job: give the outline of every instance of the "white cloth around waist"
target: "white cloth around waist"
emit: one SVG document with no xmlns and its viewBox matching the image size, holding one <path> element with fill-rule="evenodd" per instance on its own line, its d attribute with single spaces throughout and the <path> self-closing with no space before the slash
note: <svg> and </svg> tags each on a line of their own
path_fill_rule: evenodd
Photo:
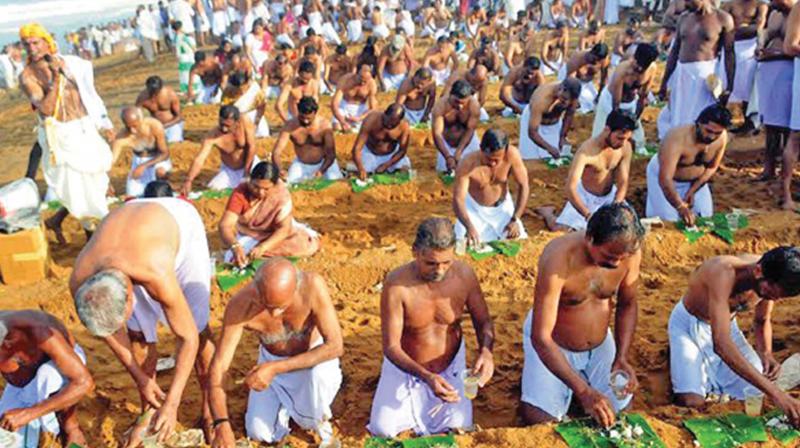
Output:
<svg viewBox="0 0 800 448">
<path fill-rule="evenodd" d="M 793 89 L 794 67 L 793 61 L 789 60 L 772 61 L 760 62 L 758 69 L 757 86 L 759 101 L 759 110 L 762 121 L 765 125 L 785 128 L 789 127 L 792 113 L 793 101 Z"/>
<path fill-rule="evenodd" d="M 646 217 L 653 217 L 657 216 L 666 221 L 675 222 L 681 219 L 677 210 L 668 202 L 659 182 L 659 176 L 660 168 L 658 155 L 652 157 L 647 167 L 646 177 L 647 183 Z M 695 192 L 694 197 L 694 201 L 692 209 L 695 214 L 702 217 L 709 217 L 713 215 L 713 202 L 710 188 L 707 183 Z M 692 183 L 691 182 L 673 181 L 674 188 L 678 194 L 683 200 Z"/>
<path fill-rule="evenodd" d="M 530 113 L 530 105 L 526 105 L 520 118 L 520 133 L 519 146 L 521 155 L 524 160 L 530 160 L 547 159 L 552 158 L 552 155 L 533 141 L 530 137 L 529 133 Z M 559 147 L 561 135 L 563 120 L 560 118 L 558 122 L 548 125 L 540 124 L 538 131 L 541 137 L 548 143 L 557 148 Z"/>
<path fill-rule="evenodd" d="M 133 178 L 133 171 L 141 165 L 150 161 L 157 156 L 140 156 L 134 155 L 132 158 L 131 169 L 126 181 L 126 195 L 135 197 L 142 196 L 146 187 L 149 183 L 158 179 L 157 174 L 159 170 L 163 170 L 165 174 L 172 170 L 172 165 L 170 159 L 163 160 L 145 169 L 139 178 Z"/>
<path fill-rule="evenodd" d="M 472 137 L 462 152 L 461 159 L 462 159 L 467 155 L 480 149 L 480 144 L 477 137 L 477 133 L 473 131 Z M 444 157 L 441 153 L 437 151 L 437 157 L 436 168 L 437 172 L 444 172 L 448 170 L 446 161 Z M 454 156 L 456 148 L 452 146 L 443 138 L 446 149 L 450 156 Z"/>
<path fill-rule="evenodd" d="M 292 184 L 299 183 L 314 178 L 316 172 L 318 172 L 325 161 L 321 161 L 316 164 L 306 164 L 295 158 L 288 169 L 287 176 L 287 183 Z M 335 159 L 331 165 L 324 174 L 323 178 L 330 180 L 338 180 L 344 178 L 337 161 Z"/>
<path fill-rule="evenodd" d="M 363 167 L 367 173 L 372 173 L 376 171 L 378 167 L 390 161 L 394 155 L 397 149 L 391 153 L 383 155 L 377 155 L 368 149 L 366 143 L 361 151 L 361 156 Z M 409 169 L 411 168 L 410 160 L 407 155 L 388 168 L 387 172 L 393 172 L 398 170 Z"/>
<path fill-rule="evenodd" d="M 497 204 L 493 206 L 486 206 L 479 204 L 468 192 L 466 196 L 465 203 L 466 211 L 472 225 L 478 233 L 481 243 L 487 243 L 493 241 L 506 239 L 507 235 L 505 229 L 514 215 L 515 207 L 511 194 L 507 191 L 505 197 Z M 457 219 L 455 226 L 455 231 L 456 239 L 463 240 L 466 238 L 467 230 L 463 223 Z M 527 239 L 527 234 L 523 224 L 520 219 L 514 219 L 519 229 L 519 234 L 518 239 Z"/>
<path fill-rule="evenodd" d="M 587 207 L 590 213 L 593 213 L 602 206 L 613 202 L 615 198 L 617 191 L 616 185 L 613 185 L 608 193 L 602 196 L 598 196 L 586 190 L 581 179 L 578 183 L 577 193 L 586 207 Z M 556 220 L 556 224 L 564 225 L 576 230 L 584 230 L 587 225 L 587 219 L 577 211 L 570 201 L 567 201 L 561 213 Z"/>
</svg>

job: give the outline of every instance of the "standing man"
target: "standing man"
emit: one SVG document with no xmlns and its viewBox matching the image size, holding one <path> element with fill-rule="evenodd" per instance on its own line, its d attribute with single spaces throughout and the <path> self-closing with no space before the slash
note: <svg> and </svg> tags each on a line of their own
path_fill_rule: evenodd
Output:
<svg viewBox="0 0 800 448">
<path fill-rule="evenodd" d="M 67 215 L 71 214 L 80 220 L 84 229 L 88 232 L 94 229 L 94 220 L 101 220 L 108 212 L 106 197 L 109 183 L 108 172 L 111 168 L 112 156 L 109 144 L 114 138 L 113 125 L 108 117 L 105 105 L 95 90 L 92 63 L 75 56 L 57 54 L 56 44 L 48 31 L 38 24 L 29 24 L 20 28 L 20 36 L 28 55 L 28 63 L 20 77 L 21 88 L 38 114 L 41 123 L 38 128 L 38 143 L 43 151 L 43 174 L 50 194 L 65 206 L 46 222 L 46 226 L 54 231 L 58 240 L 65 243 L 61 226 Z"/>
<path fill-rule="evenodd" d="M 417 434 L 435 434 L 455 429 L 472 427 L 472 403 L 463 396 L 466 353 L 461 322 L 464 313 L 468 312 L 474 324 L 478 348 L 478 356 L 470 373 L 479 377 L 479 385 L 484 386 L 492 378 L 494 370 L 493 353 L 494 334 L 492 321 L 477 277 L 468 264 L 455 259 L 455 237 L 451 222 L 443 218 L 428 218 L 419 225 L 413 247 L 414 260 L 394 270 L 385 277 L 381 300 L 381 317 L 384 358 L 379 381 L 373 401 L 368 431 L 376 436 L 393 437 L 406 430 L 412 430 Z"/>
<path fill-rule="evenodd" d="M 521 387 L 522 391 L 520 412 L 524 422 L 529 425 L 561 420 L 567 413 L 572 397 L 576 396 L 584 410 L 603 426 L 608 427 L 614 423 L 616 413 L 627 407 L 638 384 L 636 373 L 627 360 L 636 325 L 638 308 L 636 296 L 642 254 L 641 245 L 645 233 L 634 210 L 624 202 L 601 206 L 589 219 L 586 230 L 560 236 L 548 243 L 539 259 L 533 306 L 523 325 L 524 362 Z M 612 392 L 609 381 L 611 372 L 618 370 L 628 373 L 630 379 L 626 389 L 627 397 L 619 400 Z M 610 331 L 612 299 L 616 295 L 614 335 Z"/>
<path fill-rule="evenodd" d="M 533 160 L 560 157 L 575 113 L 578 107 L 578 101 L 582 87 L 581 82 L 571 76 L 564 80 L 548 83 L 537 88 L 531 97 L 529 105 L 525 108 L 520 120 L 520 150 L 523 160 Z"/>
<path fill-rule="evenodd" d="M 158 76 L 151 76 L 146 81 L 144 90 L 140 93 L 136 101 L 136 106 L 141 107 L 149 111 L 152 117 L 160 121 L 164 128 L 167 143 L 177 143 L 183 141 L 184 122 L 181 113 L 180 101 L 177 95 L 171 87 L 163 85 L 163 80 Z"/>
<path fill-rule="evenodd" d="M 480 106 L 477 100 L 473 97 L 474 92 L 471 86 L 465 80 L 458 80 L 452 86 L 447 95 L 439 99 L 433 109 L 433 119 L 432 134 L 434 143 L 439 153 L 437 157 L 436 170 L 440 172 L 454 172 L 462 157 L 479 149 L 479 142 L 475 132 L 480 116 Z"/>
<path fill-rule="evenodd" d="M 244 330 L 255 331 L 259 340 L 259 355 L 257 363 L 244 378 L 245 385 L 250 389 L 245 416 L 247 438 L 266 443 L 277 443 L 290 433 L 289 418 L 303 428 L 317 431 L 324 445 L 333 438 L 331 405 L 341 385 L 342 375 L 338 359 L 343 353 L 343 340 L 334 305 L 324 279 L 317 274 L 296 269 L 288 259 L 272 258 L 259 268 L 253 281 L 232 297 L 225 310 L 219 345 L 210 367 L 209 395 L 214 423 L 213 447 L 218 448 L 234 448 L 236 443 L 226 401 L 225 380 Z"/>
<path fill-rule="evenodd" d="M 392 103 L 384 112 L 376 111 L 370 112 L 365 119 L 352 150 L 352 157 L 357 169 L 359 178 L 364 182 L 368 174 L 401 171 L 407 171 L 411 169 L 410 159 L 406 156 L 410 135 L 408 122 L 404 120 L 405 110 L 400 104 Z"/>
<path fill-rule="evenodd" d="M 431 69 L 422 67 L 418 69 L 412 77 L 406 77 L 397 92 L 396 103 L 404 107 L 406 119 L 412 126 L 429 121 L 431 112 L 436 101 L 436 85 L 433 79 Z"/>
<path fill-rule="evenodd" d="M 162 443 L 175 431 L 178 410 L 183 392 L 194 364 L 203 394 L 204 428 L 208 434 L 211 422 L 206 396 L 206 376 L 214 348 L 208 337 L 210 282 L 210 260 L 205 228 L 200 215 L 191 203 L 178 198 L 160 198 L 131 201 L 109 214 L 76 259 L 69 283 L 78 316 L 91 335 L 103 338 L 131 375 L 140 393 L 144 418 L 139 419 L 131 434 L 130 446 L 135 447 L 150 427 L 157 436 Z M 167 324 L 175 337 L 176 363 L 173 380 L 166 395 L 156 382 L 157 340 L 157 326 L 160 321 Z"/>
<path fill-rule="evenodd" d="M 137 30 L 141 38 L 141 45 L 143 54 L 146 61 L 151 64 L 155 62 L 159 38 L 157 26 L 150 11 L 143 5 L 139 5 L 137 9 L 136 22 Z"/>
<path fill-rule="evenodd" d="M 794 166 L 800 155 L 800 3 L 795 3 L 791 10 L 787 19 L 785 37 L 783 43 L 783 51 L 788 56 L 794 57 L 794 70 L 791 114 L 789 127 L 791 131 L 789 139 L 783 154 L 782 174 L 782 207 L 786 210 L 798 210 L 792 196 L 791 188 Z"/>
</svg>

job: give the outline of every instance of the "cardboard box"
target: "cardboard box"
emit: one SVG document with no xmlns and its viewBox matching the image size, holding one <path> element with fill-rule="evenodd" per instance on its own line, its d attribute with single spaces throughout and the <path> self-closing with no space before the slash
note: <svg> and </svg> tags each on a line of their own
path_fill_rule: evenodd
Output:
<svg viewBox="0 0 800 448">
<path fill-rule="evenodd" d="M 47 244 L 44 230 L 40 227 L 30 229 L 10 234 L 6 234 L 0 233 L 0 257 L 8 256 L 17 254 L 34 253 L 38 253 L 43 247 L 47 248 Z"/>
<path fill-rule="evenodd" d="M 47 244 L 40 247 L 36 252 L 21 253 L 0 256 L 0 273 L 3 283 L 10 286 L 18 286 L 33 283 L 41 280 L 45 278 L 47 274 L 48 264 L 48 255 Z"/>
</svg>

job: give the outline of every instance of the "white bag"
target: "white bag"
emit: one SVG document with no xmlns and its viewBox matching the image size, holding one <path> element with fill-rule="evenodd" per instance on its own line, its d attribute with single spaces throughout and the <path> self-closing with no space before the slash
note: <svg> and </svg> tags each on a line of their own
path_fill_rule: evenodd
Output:
<svg viewBox="0 0 800 448">
<path fill-rule="evenodd" d="M 37 185 L 31 178 L 24 178 L 12 182 L 0 188 L 0 218 L 5 218 L 13 216 L 18 211 L 28 208 L 33 208 L 38 209 L 40 204 L 40 197 Z"/>
</svg>

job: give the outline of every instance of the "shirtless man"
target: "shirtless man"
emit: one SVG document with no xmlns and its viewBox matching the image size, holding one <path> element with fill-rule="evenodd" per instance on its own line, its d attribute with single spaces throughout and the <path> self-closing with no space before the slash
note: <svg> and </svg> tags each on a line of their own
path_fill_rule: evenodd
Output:
<svg viewBox="0 0 800 448">
<path fill-rule="evenodd" d="M 267 61 L 264 66 L 264 74 L 261 80 L 261 87 L 264 91 L 268 99 L 275 99 L 279 97 L 284 85 L 291 83 L 294 73 L 293 69 L 286 56 L 282 54 L 278 54 L 275 58 Z"/>
<path fill-rule="evenodd" d="M 567 413 L 573 394 L 585 411 L 604 427 L 610 427 L 615 422 L 615 414 L 627 406 L 638 384 L 635 371 L 627 359 L 637 320 L 637 286 L 642 255 L 641 244 L 645 233 L 634 210 L 624 202 L 601 206 L 589 219 L 586 230 L 570 233 L 556 238 L 548 243 L 539 259 L 533 306 L 523 325 L 524 365 L 522 375 L 521 418 L 529 425 L 561 420 Z M 628 373 L 630 379 L 626 388 L 627 396 L 622 399 L 616 398 L 609 385 L 610 372 L 618 370 Z M 612 311 L 611 305 L 614 294 L 616 298 L 614 336 L 609 328 Z"/>
<path fill-rule="evenodd" d="M 526 58 L 526 48 L 530 42 L 527 29 L 523 29 L 516 33 L 510 33 L 509 37 L 507 40 L 506 49 L 502 54 L 503 60 L 501 72 L 506 77 L 510 71 L 515 67 L 519 66 Z"/>
<path fill-rule="evenodd" d="M 335 308 L 325 281 L 319 274 L 298 270 L 285 258 L 272 258 L 259 268 L 253 280 L 231 298 L 225 310 L 219 344 L 211 365 L 209 377 L 209 394 L 215 429 L 212 447 L 217 448 L 234 448 L 236 443 L 227 403 L 227 398 L 224 386 L 238 346 L 245 330 L 252 330 L 259 338 L 259 357 L 256 365 L 247 372 L 243 382 L 250 389 L 245 416 L 245 426 L 248 439 L 275 444 L 289 434 L 289 418 L 302 427 L 318 432 L 324 444 L 332 440 L 333 430 L 328 420 L 331 416 L 331 405 L 341 385 L 342 377 L 338 359 L 343 353 L 343 339 Z M 285 419 L 278 416 L 286 411 L 289 417 Z"/>
<path fill-rule="evenodd" d="M 576 77 L 582 84 L 581 92 L 579 100 L 579 113 L 585 114 L 594 110 L 599 94 L 598 88 L 595 84 L 595 74 L 600 73 L 600 81 L 599 86 L 601 90 L 604 87 L 607 77 L 609 63 L 608 58 L 608 49 L 607 45 L 603 43 L 598 43 L 589 50 L 576 52 L 568 59 L 567 63 L 562 65 L 557 77 L 560 81 L 568 77 Z"/>
<path fill-rule="evenodd" d="M 773 354 L 771 317 L 776 301 L 800 294 L 800 252 L 797 248 L 784 246 L 773 249 L 760 256 L 751 254 L 717 256 L 706 261 L 691 273 L 687 290 L 672 312 L 668 324 L 671 380 L 676 403 L 681 406 L 698 407 L 705 405 L 707 394 L 728 395 L 737 400 L 745 399 L 745 388 L 754 387 L 762 391 L 788 417 L 794 426 L 800 426 L 800 402 L 781 389 L 773 382 L 778 379 L 781 367 Z M 756 344 L 755 351 L 737 324 L 736 316 L 750 309 L 754 309 L 753 332 Z"/>
<path fill-rule="evenodd" d="M 436 86 L 443 86 L 453 71 L 458 70 L 459 62 L 453 45 L 448 36 L 442 36 L 437 39 L 436 44 L 427 50 L 423 60 L 422 66 L 431 69 Z"/>
<path fill-rule="evenodd" d="M 316 101 L 319 97 L 319 82 L 315 77 L 316 67 L 309 61 L 304 61 L 299 64 L 297 74 L 290 83 L 285 83 L 283 86 L 275 106 L 276 111 L 283 123 L 287 123 L 291 119 L 298 116 L 297 108 L 299 100 L 304 97 L 313 97 Z"/>
<path fill-rule="evenodd" d="M 459 80 L 465 81 L 471 86 L 474 93 L 473 95 L 478 102 L 480 107 L 480 121 L 485 122 L 489 120 L 489 116 L 484 107 L 488 95 L 489 79 L 489 70 L 481 64 L 475 64 L 471 69 L 463 68 L 455 71 L 448 80 L 443 89 L 444 92 L 449 91 L 455 82 Z"/>
<path fill-rule="evenodd" d="M 249 82 L 253 76 L 254 68 L 249 58 L 244 55 L 242 48 L 235 48 L 231 52 L 227 61 L 222 67 L 221 87 L 223 90 L 229 86 L 229 79 L 237 73 L 238 73 L 246 77 Z M 258 72 L 263 74 L 264 68 L 268 62 L 265 62 L 262 66 L 257 68 Z"/>
<path fill-rule="evenodd" d="M 328 86 L 328 90 L 332 92 L 335 91 L 342 77 L 355 71 L 355 67 L 353 59 L 347 55 L 347 47 L 341 44 L 336 47 L 333 55 L 329 56 L 325 63 L 325 72 L 323 80 Z"/>
<path fill-rule="evenodd" d="M 552 208 L 544 207 L 536 210 L 537 214 L 543 216 L 550 231 L 573 229 L 578 230 L 585 230 L 589 217 L 600 207 L 609 203 L 619 203 L 624 201 L 629 187 L 629 174 L 633 151 L 630 139 L 637 123 L 635 117 L 629 112 L 617 109 L 607 115 L 605 128 L 600 134 L 585 141 L 578 149 L 571 164 L 566 185 L 566 194 L 568 201 L 557 219 L 552 213 Z"/>
<path fill-rule="evenodd" d="M 411 47 L 406 44 L 406 39 L 400 35 L 396 35 L 390 44 L 384 47 L 378 59 L 377 74 L 378 82 L 382 91 L 391 91 L 398 90 L 407 76 L 409 72 L 413 71 L 416 62 Z"/>
<path fill-rule="evenodd" d="M 150 113 L 152 117 L 160 121 L 163 126 L 167 143 L 177 143 L 183 141 L 183 134 L 184 122 L 181 113 L 181 109 L 179 97 L 171 87 L 163 85 L 163 80 L 157 76 L 152 76 L 147 79 L 145 84 L 146 88 L 139 95 L 136 101 L 136 106 L 146 109 Z"/>
<path fill-rule="evenodd" d="M 796 75 L 793 80 L 792 95 L 792 102 L 789 127 L 791 131 L 789 139 L 783 154 L 782 173 L 782 207 L 786 210 L 798 210 L 792 196 L 791 189 L 794 167 L 800 155 L 800 83 Z M 783 53 L 794 58 L 794 74 L 800 73 L 800 3 L 795 3 L 792 7 L 786 22 L 786 31 L 783 43 Z"/>
<path fill-rule="evenodd" d="M 329 93 L 327 84 L 323 83 L 324 67 L 325 59 L 320 54 L 314 46 L 307 46 L 303 53 L 303 57 L 297 60 L 296 64 L 299 70 L 299 65 L 305 62 L 309 62 L 313 64 L 314 68 L 314 78 L 318 83 L 320 90 L 320 94 L 325 94 Z"/>
<path fill-rule="evenodd" d="M 379 381 L 373 401 L 368 431 L 376 436 L 393 437 L 407 429 L 419 434 L 435 434 L 455 429 L 472 427 L 472 403 L 464 397 L 464 373 L 467 369 L 461 321 L 466 311 L 474 324 L 477 341 L 477 359 L 469 372 L 479 378 L 478 383 L 481 387 L 488 383 L 494 373 L 493 350 L 494 337 L 493 324 L 478 280 L 470 265 L 455 259 L 455 238 L 451 222 L 443 218 L 428 218 L 419 225 L 412 248 L 414 260 L 390 272 L 385 278 L 381 299 L 381 317 L 384 359 Z"/>
<path fill-rule="evenodd" d="M 482 244 L 503 239 L 525 239 L 527 235 L 520 218 L 525 211 L 529 194 L 527 170 L 516 147 L 509 145 L 507 136 L 500 130 L 490 129 L 484 134 L 480 144 L 480 151 L 466 155 L 456 169 L 453 198 L 453 209 L 458 220 L 455 227 L 456 239 L 465 241 L 470 247 L 479 248 Z M 515 202 L 509 190 L 509 177 L 514 178 L 518 187 Z"/>
<path fill-rule="evenodd" d="M 148 432 L 157 433 L 159 442 L 173 434 L 183 393 L 194 363 L 203 395 L 202 405 L 206 434 L 210 431 L 211 420 L 206 398 L 206 376 L 214 348 L 208 331 L 210 286 L 210 260 L 205 228 L 200 215 L 191 203 L 178 198 L 138 199 L 127 203 L 108 214 L 76 259 L 69 284 L 79 318 L 90 334 L 103 339 L 132 376 L 140 394 L 143 417 L 138 419 L 127 446 L 136 447 Z M 174 377 L 167 394 L 162 391 L 156 381 L 157 341 L 157 328 L 159 321 L 167 323 L 174 336 L 176 349 Z"/>
<path fill-rule="evenodd" d="M 645 139 L 644 128 L 641 123 L 640 118 L 647 103 L 651 85 L 655 82 L 656 67 L 653 63 L 659 55 L 659 51 L 654 45 L 642 43 L 636 47 L 633 58 L 622 61 L 614 70 L 607 85 L 603 88 L 596 106 L 592 136 L 596 136 L 603 132 L 606 125 L 606 118 L 614 110 L 620 109 L 632 113 L 638 122 L 633 135 L 636 150 L 642 150 L 646 144 Z"/>
<path fill-rule="evenodd" d="M 436 167 L 437 172 L 454 172 L 460 160 L 468 154 L 479 150 L 479 142 L 475 132 L 480 116 L 480 105 L 474 97 L 474 92 L 471 86 L 465 80 L 458 80 L 452 86 L 449 92 L 438 100 L 433 109 L 433 118 L 432 135 L 434 143 L 438 152 Z"/>
<path fill-rule="evenodd" d="M 529 103 L 530 99 L 537 87 L 545 83 L 545 78 L 540 69 L 540 59 L 534 56 L 525 59 L 524 63 L 519 66 L 513 67 L 511 71 L 506 75 L 500 89 L 499 98 L 506 106 L 502 113 L 503 116 L 508 117 L 522 114 Z"/>
<path fill-rule="evenodd" d="M 187 94 L 187 98 L 195 104 L 219 104 L 221 97 L 221 90 L 222 70 L 211 54 L 207 54 L 202 51 L 195 52 L 195 63 L 192 67 L 189 75 L 190 81 Z"/>
<path fill-rule="evenodd" d="M 406 77 L 398 90 L 395 102 L 404 107 L 406 120 L 412 126 L 429 121 L 431 112 L 436 101 L 436 87 L 431 70 L 423 67 L 418 69 L 412 77 Z"/>
<path fill-rule="evenodd" d="M 580 36 L 577 49 L 579 51 L 584 51 L 590 49 L 597 44 L 605 41 L 605 29 L 602 28 L 597 20 L 590 20 L 585 32 Z"/>
<path fill-rule="evenodd" d="M 134 106 L 124 108 L 121 113 L 121 117 L 124 127 L 112 144 L 113 164 L 117 161 L 124 150 L 131 149 L 133 153 L 131 161 L 131 170 L 128 176 L 126 186 L 126 196 L 137 197 L 143 195 L 146 186 L 150 181 L 166 179 L 172 167 L 170 160 L 168 145 L 166 141 L 164 128 L 160 121 L 154 118 L 144 118 L 141 108 Z"/>
<path fill-rule="evenodd" d="M 568 13 L 569 19 L 574 27 L 581 29 L 585 28 L 590 21 L 592 20 L 593 14 L 592 6 L 590 0 L 575 0 L 570 8 Z"/>
<path fill-rule="evenodd" d="M 714 7 L 711 0 L 685 0 L 687 12 L 680 17 L 674 43 L 668 59 L 659 95 L 662 99 L 666 99 L 669 90 L 669 106 L 661 112 L 668 115 L 668 119 L 660 119 L 659 136 L 662 141 L 669 129 L 693 123 L 702 110 L 716 101 L 707 85 L 707 78 L 716 73 L 720 49 L 724 52 L 726 79 L 724 90 L 718 98 L 725 105 L 734 84 L 736 63 L 734 49 L 734 41 L 735 31 L 732 17 L 727 13 Z"/>
<path fill-rule="evenodd" d="M 644 37 L 639 29 L 639 23 L 637 18 L 630 17 L 625 29 L 618 32 L 614 39 L 611 56 L 611 66 L 616 67 L 620 62 L 628 57 L 630 47 L 644 41 Z"/>
<path fill-rule="evenodd" d="M 313 97 L 302 97 L 297 105 L 298 115 L 286 123 L 282 129 L 275 144 L 272 154 L 272 162 L 280 168 L 281 155 L 291 140 L 296 156 L 289 168 L 288 172 L 281 173 L 290 185 L 318 177 L 323 177 L 330 180 L 337 180 L 343 177 L 335 156 L 335 142 L 332 128 L 328 121 L 318 115 L 318 103 Z"/>
<path fill-rule="evenodd" d="M 376 108 L 377 104 L 376 96 L 378 88 L 369 66 L 361 65 L 356 73 L 348 74 L 341 78 L 336 91 L 331 100 L 331 107 L 333 115 L 332 125 L 334 129 L 346 132 L 357 130 L 368 113 Z"/>
<path fill-rule="evenodd" d="M 255 140 L 255 125 L 245 116 L 241 116 L 239 110 L 234 106 L 228 106 L 220 107 L 218 125 L 209 132 L 203 140 L 200 151 L 194 159 L 181 189 L 181 194 L 188 195 L 192 189 L 192 183 L 204 166 L 206 160 L 214 149 L 219 150 L 221 161 L 219 173 L 208 183 L 208 187 L 213 190 L 221 190 L 237 187 L 241 181 L 245 179 L 255 163 L 257 163 Z"/>
<path fill-rule="evenodd" d="M 75 444 L 86 447 L 87 442 L 79 426 L 77 415 L 77 405 L 85 396 L 93 391 L 95 385 L 86 363 L 85 353 L 64 325 L 56 317 L 38 310 L 0 311 L 0 371 L 6 384 L 0 397 L 0 428 L 16 434 L 19 444 L 11 443 L 11 447 L 22 447 L 26 444 L 38 445 L 41 431 L 60 435 L 64 446 Z"/>
<path fill-rule="evenodd" d="M 713 105 L 704 109 L 697 118 L 695 124 L 678 127 L 669 132 L 660 147 L 658 155 L 650 160 L 647 169 L 647 196 L 646 213 L 648 217 L 657 216 L 666 221 L 675 221 L 682 220 L 688 226 L 695 226 L 696 216 L 709 217 L 713 215 L 713 201 L 708 183 L 716 173 L 722 161 L 729 139 L 727 130 L 731 122 L 731 114 L 723 105 Z"/>
<path fill-rule="evenodd" d="M 491 76 L 499 77 L 499 76 L 503 75 L 501 58 L 499 54 L 492 45 L 492 42 L 487 38 L 482 38 L 478 47 L 471 53 L 467 62 L 467 67 L 471 69 L 479 65 L 483 65 L 488 71 Z"/>
<path fill-rule="evenodd" d="M 404 120 L 405 112 L 403 106 L 393 102 L 384 112 L 376 111 L 370 112 L 365 119 L 352 149 L 352 157 L 358 171 L 358 176 L 362 181 L 366 180 L 368 174 L 401 171 L 407 171 L 411 169 L 410 159 L 406 156 L 410 134 L 408 122 Z"/>
<path fill-rule="evenodd" d="M 559 22 L 553 31 L 549 32 L 542 42 L 541 53 L 541 61 L 543 65 L 543 72 L 546 76 L 551 75 L 557 75 L 568 56 L 569 42 L 569 35 L 568 30 L 563 22 Z"/>
<path fill-rule="evenodd" d="M 572 119 L 578 107 L 578 102 L 582 86 L 576 78 L 569 77 L 564 80 L 545 84 L 538 87 L 531 97 L 529 104 L 525 109 L 520 119 L 520 151 L 524 160 L 530 160 L 552 158 L 559 158 L 566 142 L 567 135 L 571 127 Z"/>
<path fill-rule="evenodd" d="M 755 127 L 751 116 L 758 111 L 748 111 L 748 107 L 755 81 L 755 75 L 758 62 L 755 55 L 759 42 L 758 36 L 765 30 L 768 10 L 768 4 L 757 0 L 732 0 L 731 2 L 723 4 L 722 9 L 729 13 L 733 19 L 734 25 L 734 48 L 736 64 L 736 74 L 730 98 L 731 104 L 741 104 L 742 112 L 745 120 L 741 127 L 732 129 L 732 133 L 741 133 L 753 131 Z"/>
<path fill-rule="evenodd" d="M 306 48 L 313 47 L 323 60 L 327 58 L 329 52 L 327 44 L 322 36 L 318 35 L 314 29 L 309 27 L 309 28 L 306 32 L 306 37 L 300 42 L 299 49 L 300 53 L 305 53 Z"/>
<path fill-rule="evenodd" d="M 423 29 L 419 37 L 429 37 L 438 41 L 441 37 L 448 36 L 450 32 L 453 18 L 450 9 L 440 0 L 434 0 L 432 6 L 423 11 Z"/>
</svg>

